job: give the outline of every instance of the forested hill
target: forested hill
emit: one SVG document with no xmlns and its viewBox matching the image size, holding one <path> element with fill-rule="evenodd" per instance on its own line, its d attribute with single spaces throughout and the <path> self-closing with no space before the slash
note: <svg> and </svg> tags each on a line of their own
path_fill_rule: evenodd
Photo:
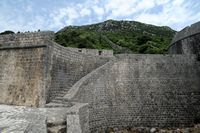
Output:
<svg viewBox="0 0 200 133">
<path fill-rule="evenodd" d="M 109 20 L 104 22 L 95 24 L 80 26 L 68 26 L 62 29 L 56 33 L 55 38 L 56 42 L 64 46 L 69 47 L 85 48 L 98 49 L 113 49 L 115 53 L 134 53 L 155 54 L 159 54 L 166 53 L 167 49 L 170 44 L 171 40 L 176 32 L 169 27 L 165 26 L 156 26 L 134 21 L 121 21 Z"/>
</svg>

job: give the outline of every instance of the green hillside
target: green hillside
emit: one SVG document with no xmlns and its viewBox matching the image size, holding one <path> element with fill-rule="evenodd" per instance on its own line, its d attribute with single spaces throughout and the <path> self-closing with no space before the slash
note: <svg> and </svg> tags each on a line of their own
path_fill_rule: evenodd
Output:
<svg viewBox="0 0 200 133">
<path fill-rule="evenodd" d="M 69 26 L 62 29 L 56 33 L 55 37 L 55 41 L 60 44 L 67 47 L 85 48 L 98 49 L 113 49 L 115 53 L 134 53 L 157 54 L 161 54 L 166 52 L 171 40 L 176 32 L 170 28 L 165 26 L 160 27 L 146 24 L 134 21 L 119 21 L 110 20 L 100 23 L 82 26 Z"/>
</svg>

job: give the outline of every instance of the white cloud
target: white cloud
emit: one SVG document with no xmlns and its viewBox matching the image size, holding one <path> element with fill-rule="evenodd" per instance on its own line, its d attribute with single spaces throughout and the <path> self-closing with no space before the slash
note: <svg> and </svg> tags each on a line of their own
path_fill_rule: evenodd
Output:
<svg viewBox="0 0 200 133">
<path fill-rule="evenodd" d="M 0 30 L 6 30 L 8 29 L 16 31 L 21 30 L 35 30 L 39 29 L 54 30 L 58 30 L 63 27 L 68 25 L 72 25 L 93 23 L 101 21 L 108 19 L 114 19 L 135 20 L 147 23 L 158 25 L 166 25 L 171 26 L 174 28 L 179 29 L 196 21 L 200 20 L 200 14 L 199 9 L 200 3 L 194 1 L 178 0 L 115 0 L 87 0 L 81 3 L 77 3 L 73 2 L 61 5 L 60 7 L 55 7 L 51 9 L 50 8 L 42 7 L 33 2 L 24 3 L 24 0 L 20 0 L 23 4 L 22 8 L 18 7 L 11 7 L 5 0 L 4 3 L 0 3 L 0 20 L 4 20 L 0 22 Z M 34 4 L 39 10 L 35 10 Z"/>
<path fill-rule="evenodd" d="M 158 5 L 162 5 L 166 4 L 172 0 L 155 0 L 155 3 Z"/>
<path fill-rule="evenodd" d="M 26 12 L 32 12 L 33 10 L 31 5 L 26 6 L 26 10 L 25 8 Z"/>
<path fill-rule="evenodd" d="M 65 7 L 63 7 L 59 9 L 54 10 L 51 14 L 49 19 L 52 21 L 49 27 L 52 28 L 58 28 L 56 29 L 62 28 L 67 25 L 71 25 L 75 23 L 74 22 L 85 17 L 87 17 L 91 15 L 91 11 L 90 7 L 89 7 L 84 3 L 82 4 L 71 4 Z"/>
<path fill-rule="evenodd" d="M 104 9 L 105 8 L 99 7 L 95 5 L 95 6 L 92 7 L 92 8 L 97 15 L 104 15 L 105 12 Z"/>
<path fill-rule="evenodd" d="M 138 11 L 150 9 L 154 7 L 155 7 L 156 3 L 156 1 L 154 0 L 140 0 L 142 1 L 138 3 L 136 7 L 137 12 Z"/>
<path fill-rule="evenodd" d="M 163 5 L 163 10 L 157 13 L 144 12 L 134 17 L 135 20 L 147 23 L 158 25 L 169 25 L 167 26 L 179 25 L 175 27 L 177 28 L 175 29 L 179 30 L 184 27 L 186 23 L 193 23 L 194 21 L 198 21 L 200 17 L 200 14 L 194 14 L 193 10 L 191 10 L 191 5 L 190 3 L 186 2 L 183 1 L 185 0 L 172 0 L 174 1 L 167 4 Z M 170 1 L 165 1 L 168 2 Z M 188 8 L 189 6 L 190 8 Z"/>
<path fill-rule="evenodd" d="M 100 22 L 102 20 L 104 15 L 105 15 L 105 11 L 104 8 L 100 7 L 95 5 L 95 6 L 92 7 L 92 8 L 98 19 Z"/>
<path fill-rule="evenodd" d="M 82 8 L 84 9 L 81 9 L 80 13 L 81 17 L 83 17 L 91 15 L 91 10 L 87 8 Z"/>
<path fill-rule="evenodd" d="M 136 11 L 135 8 L 136 8 L 137 0 L 125 0 L 127 1 L 121 0 L 108 0 L 105 4 L 105 8 L 107 13 L 109 14 L 107 18 L 115 18 L 124 16 L 128 16 L 132 14 Z"/>
</svg>

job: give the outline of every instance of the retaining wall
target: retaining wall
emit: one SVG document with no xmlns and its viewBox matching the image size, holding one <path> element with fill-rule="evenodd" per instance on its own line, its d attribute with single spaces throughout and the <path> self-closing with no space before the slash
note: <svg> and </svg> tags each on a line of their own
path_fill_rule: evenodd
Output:
<svg viewBox="0 0 200 133">
<path fill-rule="evenodd" d="M 200 76 L 199 78 L 200 71 L 198 67 L 199 63 L 196 59 L 195 55 L 188 56 L 184 55 L 121 55 L 117 57 L 116 61 L 110 62 L 106 64 L 85 79 L 78 85 L 78 89 L 73 97 L 69 98 L 66 96 L 65 98 L 72 101 L 89 103 L 90 107 L 89 120 L 89 124 L 91 132 L 104 130 L 109 127 L 115 128 L 130 127 L 175 127 L 190 126 L 200 120 L 200 116 L 199 112 L 200 106 Z"/>
</svg>

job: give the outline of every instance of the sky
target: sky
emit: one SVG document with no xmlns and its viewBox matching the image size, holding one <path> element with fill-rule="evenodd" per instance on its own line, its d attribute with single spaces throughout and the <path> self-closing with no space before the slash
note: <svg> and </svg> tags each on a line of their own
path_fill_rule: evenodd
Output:
<svg viewBox="0 0 200 133">
<path fill-rule="evenodd" d="M 101 22 L 109 19 L 120 20 L 139 21 L 144 23 L 151 24 L 159 26 L 168 26 L 178 31 L 196 22 L 200 21 L 200 0 L 0 0 L 0 33 L 6 30 L 19 31 L 27 31 L 48 30 L 57 31 L 66 26 L 73 25 L 83 25 Z"/>
</svg>

